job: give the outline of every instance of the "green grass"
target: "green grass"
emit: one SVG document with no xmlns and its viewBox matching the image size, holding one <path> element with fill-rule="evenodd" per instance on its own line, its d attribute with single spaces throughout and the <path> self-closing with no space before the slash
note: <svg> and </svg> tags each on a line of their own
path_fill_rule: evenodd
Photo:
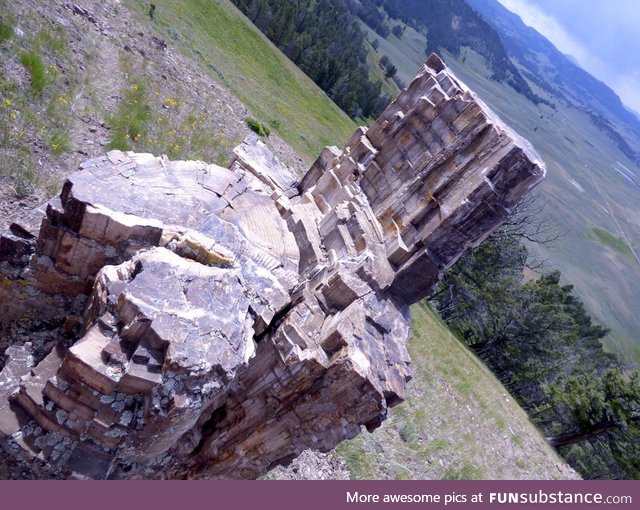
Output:
<svg viewBox="0 0 640 510">
<path fill-rule="evenodd" d="M 357 440 L 343 442 L 338 445 L 335 450 L 337 456 L 343 460 L 347 466 L 352 479 L 372 479 L 376 477 L 375 465 L 376 461 L 375 457 L 367 452 L 361 446 Z"/>
<path fill-rule="evenodd" d="M 377 53 L 370 44 L 367 44 L 368 53 L 367 54 L 367 62 L 370 70 L 369 77 L 372 82 L 380 82 L 382 85 L 381 93 L 395 99 L 400 92 L 399 88 L 393 80 L 385 77 L 385 72 L 380 65 L 381 54 Z"/>
<path fill-rule="evenodd" d="M 130 55 L 123 53 L 120 57 L 120 65 L 124 74 L 127 78 L 127 85 L 120 91 L 121 99 L 114 113 L 105 113 L 105 117 L 111 129 L 111 137 L 107 149 L 131 150 L 165 155 L 174 160 L 181 159 L 200 160 L 226 167 L 231 150 L 241 141 L 232 137 L 226 137 L 216 118 L 202 113 L 201 104 L 194 104 L 182 99 L 179 90 L 174 90 L 172 95 L 161 88 L 144 65 L 136 67 Z M 263 129 L 268 130 L 268 127 L 260 123 Z"/>
<path fill-rule="evenodd" d="M 133 78 L 134 83 L 123 91 L 121 100 L 116 111 L 112 115 L 108 116 L 107 121 L 111 127 L 111 138 L 107 146 L 108 149 L 117 149 L 125 151 L 132 149 L 132 144 L 138 141 L 147 135 L 149 123 L 152 121 L 151 113 L 151 109 L 147 101 L 147 89 L 144 83 L 140 83 L 141 80 Z"/>
<path fill-rule="evenodd" d="M 43 31 L 39 35 L 38 43 L 51 52 L 55 54 L 60 54 L 64 53 L 67 49 L 67 44 L 64 38 L 49 32 Z"/>
<path fill-rule="evenodd" d="M 443 475 L 442 479 L 447 480 L 466 480 L 487 479 L 482 469 L 472 464 L 463 464 L 461 468 L 455 467 L 448 468 Z"/>
<path fill-rule="evenodd" d="M 598 227 L 593 227 L 592 230 L 595 235 L 600 242 L 604 245 L 612 248 L 625 255 L 632 256 L 631 250 L 627 244 L 622 238 L 614 236 L 606 230 Z"/>
<path fill-rule="evenodd" d="M 24 68 L 29 72 L 31 79 L 31 88 L 36 95 L 41 95 L 49 81 L 45 65 L 40 56 L 34 51 L 27 52 L 21 52 L 19 55 L 19 59 Z"/>
<path fill-rule="evenodd" d="M 14 32 L 12 26 L 6 23 L 2 20 L 0 20 L 0 44 L 8 40 L 13 36 Z"/>
<path fill-rule="evenodd" d="M 268 137 L 270 134 L 270 128 L 266 125 L 256 119 L 250 117 L 244 120 L 248 127 L 257 134 L 262 137 Z"/>
<path fill-rule="evenodd" d="M 379 47 L 377 51 L 378 59 L 383 55 L 387 55 L 391 61 L 397 68 L 397 75 L 404 82 L 408 84 L 415 75 L 426 58 L 425 50 L 426 44 L 425 36 L 421 34 L 412 28 L 399 21 L 392 23 L 406 26 L 404 33 L 400 39 L 391 34 L 387 38 L 383 38 L 361 21 L 360 26 L 367 34 L 368 40 L 372 41 L 376 39 L 379 41 Z M 381 72 L 381 76 L 384 77 L 384 72 Z M 371 46 L 370 51 L 374 51 Z"/>
<path fill-rule="evenodd" d="M 14 152 L 12 160 L 9 169 L 9 173 L 14 176 L 13 188 L 16 196 L 23 198 L 31 195 L 39 184 L 39 177 L 35 171 L 34 166 L 29 153 L 24 150 L 19 150 Z"/>
<path fill-rule="evenodd" d="M 148 17 L 148 5 L 140 2 L 127 2 L 145 23 L 150 23 L 162 33 L 166 39 L 193 58 L 217 81 L 226 87 L 248 107 L 253 117 L 264 120 L 286 141 L 295 149 L 310 159 L 314 159 L 325 145 L 342 145 L 349 138 L 356 126 L 322 91 L 291 62 L 227 0 L 193 0 L 186 2 L 175 0 L 157 0 L 153 22 Z"/>
<path fill-rule="evenodd" d="M 62 26 L 57 25 L 50 30 L 44 29 L 37 34 L 35 43 L 37 47 L 56 55 L 61 55 L 67 53 L 68 47 L 65 37 L 65 32 Z"/>
<path fill-rule="evenodd" d="M 11 177 L 14 191 L 17 196 L 25 197 L 37 191 L 44 191 L 48 196 L 56 192 L 58 177 L 49 172 L 49 165 L 43 165 L 39 151 L 33 151 L 34 141 L 48 152 L 48 156 L 58 157 L 73 150 L 71 131 L 75 114 L 73 106 L 78 76 L 76 56 L 71 57 L 66 39 L 66 29 L 59 22 L 46 19 L 34 12 L 24 14 L 22 23 L 33 28 L 11 43 L 0 48 L 0 58 L 15 65 L 22 65 L 29 75 L 30 86 L 25 86 L 24 82 L 0 74 L 0 172 Z M 0 30 L 4 35 L 6 26 L 13 34 L 14 17 L 9 5 L 3 11 L 3 19 Z"/>
<path fill-rule="evenodd" d="M 49 138 L 49 145 L 53 154 L 56 156 L 59 156 L 70 151 L 72 147 L 70 135 L 67 131 L 60 129 L 55 129 L 50 133 Z"/>
</svg>

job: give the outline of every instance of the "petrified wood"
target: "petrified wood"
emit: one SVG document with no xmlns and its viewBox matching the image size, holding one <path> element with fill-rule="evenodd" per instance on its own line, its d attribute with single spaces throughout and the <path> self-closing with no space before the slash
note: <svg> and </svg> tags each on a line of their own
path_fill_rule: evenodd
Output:
<svg viewBox="0 0 640 510">
<path fill-rule="evenodd" d="M 359 128 L 342 150 L 326 148 L 301 181 L 254 136 L 238 147 L 228 167 L 115 151 L 85 163 L 67 181 L 61 194 L 0 237 L 0 325 L 6 350 L 0 380 L 0 438 L 3 444 L 1 475 L 13 477 L 166 478 L 253 478 L 311 448 L 328 451 L 341 441 L 381 425 L 389 407 L 401 402 L 411 374 L 406 346 L 410 331 L 409 305 L 430 294 L 443 271 L 467 248 L 481 242 L 506 219 L 516 202 L 544 177 L 544 167 L 526 141 L 511 131 L 448 70 L 433 54 L 413 81 L 369 129 Z"/>
</svg>

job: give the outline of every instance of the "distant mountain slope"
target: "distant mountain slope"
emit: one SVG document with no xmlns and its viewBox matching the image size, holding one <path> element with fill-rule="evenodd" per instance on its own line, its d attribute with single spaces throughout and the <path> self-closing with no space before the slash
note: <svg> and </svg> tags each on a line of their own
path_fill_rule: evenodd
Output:
<svg viewBox="0 0 640 510">
<path fill-rule="evenodd" d="M 505 83 L 537 104 L 546 101 L 533 92 L 527 82 L 513 64 L 508 56 L 498 35 L 487 22 L 462 0 L 385 0 L 382 5 L 390 17 L 399 19 L 416 29 L 427 32 L 427 53 L 444 49 L 458 56 L 462 47 L 470 47 L 485 57 L 492 74 L 492 79 Z"/>
<path fill-rule="evenodd" d="M 526 77 L 546 91 L 576 107 L 592 111 L 634 131 L 636 135 L 640 135 L 640 121 L 622 103 L 619 97 L 604 83 L 595 78 L 576 64 L 576 62 L 562 53 L 548 40 L 532 28 L 525 25 L 520 17 L 508 10 L 496 0 L 466 0 L 469 5 L 478 11 L 491 26 L 495 28 L 510 58 L 514 60 L 521 66 Z"/>
</svg>

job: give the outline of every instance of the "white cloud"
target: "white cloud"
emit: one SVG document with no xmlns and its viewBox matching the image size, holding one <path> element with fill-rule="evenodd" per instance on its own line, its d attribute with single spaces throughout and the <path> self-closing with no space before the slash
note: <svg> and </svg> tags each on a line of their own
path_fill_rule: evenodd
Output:
<svg viewBox="0 0 640 510">
<path fill-rule="evenodd" d="M 636 72 L 619 76 L 610 83 L 608 83 L 617 93 L 625 104 L 636 112 L 640 113 L 640 72 L 636 71 Z"/>
<path fill-rule="evenodd" d="M 589 51 L 573 37 L 569 34 L 563 26 L 553 17 L 549 15 L 536 6 L 529 3 L 525 0 L 499 0 L 507 9 L 519 15 L 523 22 L 543 35 L 548 39 L 561 51 L 569 54 L 576 58 L 581 65 L 585 66 L 590 59 Z"/>
</svg>

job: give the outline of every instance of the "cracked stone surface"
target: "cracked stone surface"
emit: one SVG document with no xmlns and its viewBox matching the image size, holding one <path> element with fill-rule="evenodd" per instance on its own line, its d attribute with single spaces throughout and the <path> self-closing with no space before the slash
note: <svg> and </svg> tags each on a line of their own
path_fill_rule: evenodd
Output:
<svg viewBox="0 0 640 510">
<path fill-rule="evenodd" d="M 228 167 L 115 151 L 86 162 L 68 178 L 61 195 L 13 225 L 0 238 L 0 335 L 6 348 L 0 380 L 0 475 L 15 478 L 254 478 L 310 449 L 328 452 L 338 443 L 382 424 L 389 407 L 402 401 L 411 373 L 406 344 L 410 331 L 409 305 L 430 294 L 443 271 L 469 247 L 480 243 L 507 218 L 512 208 L 544 175 L 544 167 L 528 143 L 506 127 L 434 54 L 411 83 L 368 130 L 360 127 L 342 150 L 326 147 L 301 181 L 254 136 L 239 146 Z"/>
</svg>

